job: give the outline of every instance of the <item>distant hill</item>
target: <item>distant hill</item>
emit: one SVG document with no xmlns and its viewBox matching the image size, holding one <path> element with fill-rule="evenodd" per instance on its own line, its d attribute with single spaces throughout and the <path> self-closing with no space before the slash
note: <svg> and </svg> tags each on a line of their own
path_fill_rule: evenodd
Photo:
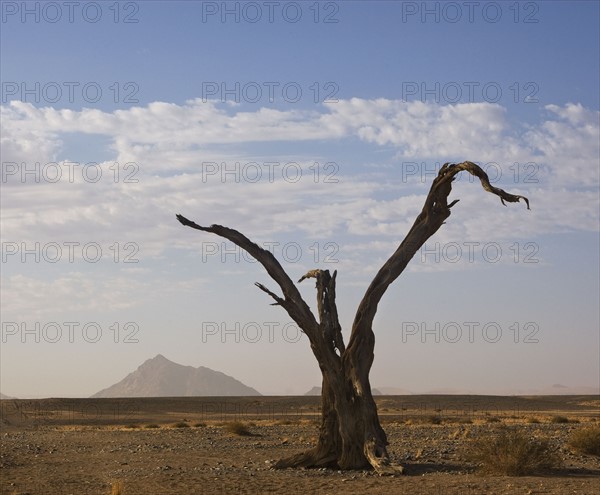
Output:
<svg viewBox="0 0 600 495">
<path fill-rule="evenodd" d="M 0 393 L 0 400 L 5 399 L 3 400 L 11 399 L 13 398 L 4 394 Z"/>
<path fill-rule="evenodd" d="M 322 388 L 317 386 L 313 386 L 309 391 L 304 394 L 306 396 L 320 396 Z"/>
<path fill-rule="evenodd" d="M 403 388 L 395 387 L 387 386 L 389 387 L 378 387 L 378 389 L 381 393 L 383 395 L 411 395 L 414 393 L 413 392 Z"/>
<path fill-rule="evenodd" d="M 304 394 L 304 396 L 320 396 L 322 388 L 317 386 L 313 386 L 309 391 Z M 377 395 L 383 395 L 378 389 L 374 388 L 372 388 L 372 395 L 376 396 Z"/>
<path fill-rule="evenodd" d="M 560 384 L 554 384 L 550 387 L 546 387 L 538 392 L 544 395 L 583 395 L 600 394 L 600 389 L 595 387 L 587 386 L 567 386 Z"/>
<path fill-rule="evenodd" d="M 159 354 L 155 357 L 146 361 L 133 372 L 117 383 L 94 394 L 91 398 L 126 397 L 173 397 L 196 396 L 261 396 L 258 391 L 223 373 L 203 367 L 184 366 L 171 361 Z"/>
</svg>

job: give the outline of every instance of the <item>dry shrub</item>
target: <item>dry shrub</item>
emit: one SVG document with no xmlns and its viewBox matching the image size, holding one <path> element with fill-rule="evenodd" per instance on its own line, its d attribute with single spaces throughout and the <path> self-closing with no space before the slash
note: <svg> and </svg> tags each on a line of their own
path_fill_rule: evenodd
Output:
<svg viewBox="0 0 600 495">
<path fill-rule="evenodd" d="M 150 429 L 156 429 L 160 428 L 160 425 L 153 423 L 143 426 L 145 427 L 143 428 Z"/>
<path fill-rule="evenodd" d="M 233 434 L 240 436 L 251 436 L 252 434 L 248 428 L 246 424 L 240 421 L 233 421 L 225 424 L 225 430 Z"/>
<path fill-rule="evenodd" d="M 600 456 L 600 426 L 594 426 L 575 430 L 571 435 L 568 441 L 569 446 L 578 452 L 591 455 Z"/>
<path fill-rule="evenodd" d="M 555 415 L 550 418 L 550 422 L 556 424 L 560 424 L 569 423 L 569 419 L 567 417 L 558 415 Z"/>
<path fill-rule="evenodd" d="M 489 416 L 491 417 L 487 417 L 486 420 L 487 423 L 499 423 L 503 421 L 499 418 L 495 416 Z"/>
<path fill-rule="evenodd" d="M 423 422 L 426 424 L 438 425 L 442 424 L 442 420 L 441 416 L 437 415 L 428 415 L 423 418 Z"/>
<path fill-rule="evenodd" d="M 560 460 L 556 453 L 550 449 L 548 442 L 544 440 L 535 440 L 531 439 L 523 433 L 515 429 L 499 428 L 494 432 L 480 437 L 472 441 L 467 451 L 468 460 L 477 464 L 480 470 L 484 473 L 514 476 L 523 476 L 545 471 L 560 465 Z"/>
<path fill-rule="evenodd" d="M 183 421 L 179 421 L 181 422 L 177 422 L 172 425 L 173 428 L 189 428 L 190 426 L 189 424 Z"/>
</svg>

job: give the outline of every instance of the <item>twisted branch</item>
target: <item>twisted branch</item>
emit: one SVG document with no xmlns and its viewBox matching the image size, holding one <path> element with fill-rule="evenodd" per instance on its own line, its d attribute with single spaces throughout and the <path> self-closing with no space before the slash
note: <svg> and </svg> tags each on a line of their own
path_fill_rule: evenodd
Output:
<svg viewBox="0 0 600 495">
<path fill-rule="evenodd" d="M 281 305 L 291 317 L 307 335 L 311 341 L 317 336 L 318 324 L 309 307 L 301 296 L 297 288 L 271 252 L 262 248 L 236 230 L 219 225 L 212 225 L 208 227 L 201 226 L 179 214 L 175 215 L 181 224 L 197 230 L 213 233 L 229 240 L 246 251 L 262 265 L 270 276 L 280 287 L 285 297 L 281 298 L 269 290 L 262 284 L 256 283 L 257 287 L 267 293 L 276 301 L 275 305 Z"/>
<path fill-rule="evenodd" d="M 522 198 L 530 210 L 528 198 L 508 193 L 491 185 L 487 173 L 473 162 L 466 161 L 459 164 L 444 164 L 433 182 L 421 212 L 399 247 L 380 269 L 366 291 L 357 310 L 344 360 L 350 360 L 355 367 L 368 374 L 373 358 L 374 337 L 372 329 L 372 323 L 377 310 L 378 303 L 390 284 L 394 282 L 403 271 L 419 248 L 440 228 L 451 213 L 450 209 L 460 200 L 454 200 L 449 205 L 447 201 L 452 187 L 452 183 L 459 172 L 466 171 L 479 178 L 483 189 L 500 197 L 502 204 L 519 202 Z"/>
</svg>

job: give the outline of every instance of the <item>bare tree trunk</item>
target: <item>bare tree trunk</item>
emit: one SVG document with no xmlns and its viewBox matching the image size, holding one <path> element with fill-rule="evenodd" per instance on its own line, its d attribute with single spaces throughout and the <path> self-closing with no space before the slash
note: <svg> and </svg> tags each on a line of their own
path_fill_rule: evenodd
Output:
<svg viewBox="0 0 600 495">
<path fill-rule="evenodd" d="M 309 450 L 278 462 L 275 468 L 298 467 L 333 467 L 341 469 L 358 469 L 372 467 L 382 474 L 400 473 L 403 468 L 390 465 L 386 435 L 380 424 L 369 380 L 369 373 L 373 362 L 375 338 L 372 326 L 379 302 L 389 286 L 402 272 L 417 251 L 443 224 L 450 215 L 450 210 L 459 200 L 447 203 L 455 175 L 463 170 L 479 178 L 484 189 L 500 197 L 502 203 L 524 200 L 529 210 L 529 200 L 523 196 L 513 195 L 490 185 L 487 174 L 477 165 L 469 161 L 458 164 L 445 164 L 440 170 L 430 189 L 422 211 L 417 217 L 412 227 L 396 251 L 379 270 L 366 291 L 356 312 L 348 345 L 345 347 L 337 313 L 335 287 L 337 271 L 331 275 L 328 270 L 311 270 L 299 280 L 316 278 L 318 321 L 287 274 L 273 255 L 255 244 L 238 231 L 218 225 L 203 227 L 180 215 L 176 216 L 183 225 L 199 230 L 213 233 L 229 240 L 245 250 L 260 262 L 282 291 L 282 298 L 260 284 L 255 284 L 275 300 L 274 305 L 281 305 L 307 336 L 322 373 L 322 415 L 317 445 Z"/>
</svg>

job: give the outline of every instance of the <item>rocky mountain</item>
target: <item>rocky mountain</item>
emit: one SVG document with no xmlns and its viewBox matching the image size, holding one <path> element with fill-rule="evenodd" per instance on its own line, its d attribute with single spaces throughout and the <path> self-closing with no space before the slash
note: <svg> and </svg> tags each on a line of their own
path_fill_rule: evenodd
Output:
<svg viewBox="0 0 600 495">
<path fill-rule="evenodd" d="M 322 388 L 317 386 L 314 386 L 308 391 L 303 395 L 307 396 L 320 396 Z"/>
<path fill-rule="evenodd" d="M 171 361 L 159 354 L 155 357 L 146 361 L 133 372 L 117 383 L 94 394 L 91 398 L 122 397 L 172 397 L 195 396 L 257 396 L 261 395 L 258 391 L 223 373 L 201 366 L 197 368 L 190 366 L 184 366 Z"/>
</svg>

